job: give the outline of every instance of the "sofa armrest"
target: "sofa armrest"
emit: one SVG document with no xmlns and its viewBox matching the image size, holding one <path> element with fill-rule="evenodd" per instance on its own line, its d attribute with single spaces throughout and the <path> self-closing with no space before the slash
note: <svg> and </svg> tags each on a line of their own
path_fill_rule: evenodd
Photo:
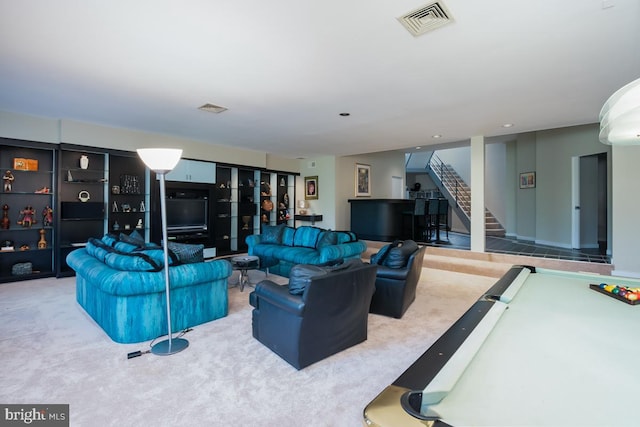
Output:
<svg viewBox="0 0 640 427">
<path fill-rule="evenodd" d="M 325 262 L 348 258 L 358 257 L 366 250 L 367 246 L 363 241 L 356 241 L 354 242 L 342 243 L 334 245 L 330 245 L 319 248 L 318 250 L 320 254 L 320 262 Z"/>
<path fill-rule="evenodd" d="M 300 296 L 292 295 L 289 293 L 288 286 L 284 285 L 279 285 L 269 280 L 263 280 L 257 284 L 254 291 L 250 295 L 250 301 L 251 305 L 258 309 L 262 300 L 266 301 L 265 302 L 297 316 L 302 316 L 305 304 Z"/>
<path fill-rule="evenodd" d="M 248 246 L 248 253 L 249 255 L 253 255 L 251 251 L 252 251 L 253 247 L 261 243 L 262 239 L 262 235 L 258 234 L 251 234 L 253 235 L 249 235 L 245 238 L 245 242 Z"/>
</svg>

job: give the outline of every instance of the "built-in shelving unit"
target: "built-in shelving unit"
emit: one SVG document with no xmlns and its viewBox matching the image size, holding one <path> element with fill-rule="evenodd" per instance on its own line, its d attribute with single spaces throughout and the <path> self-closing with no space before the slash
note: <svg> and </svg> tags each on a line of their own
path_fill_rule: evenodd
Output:
<svg viewBox="0 0 640 427">
<path fill-rule="evenodd" d="M 58 240 L 56 262 L 56 276 L 62 277 L 74 274 L 73 270 L 66 264 L 66 256 L 73 250 L 85 245 L 90 237 L 101 238 L 107 230 L 106 222 L 107 218 L 105 206 L 108 200 L 106 195 L 109 173 L 106 153 L 93 148 L 61 144 L 59 153 L 58 172 L 58 199 L 57 218 Z"/>
<path fill-rule="evenodd" d="M 217 180 L 215 187 L 215 203 L 214 228 L 216 252 L 218 256 L 232 253 L 232 204 L 232 198 L 233 194 L 232 183 L 232 168 L 227 166 L 217 166 L 216 176 Z"/>
<path fill-rule="evenodd" d="M 0 138 L 0 173 L 3 177 L 2 191 L 0 195 L 0 206 L 2 210 L 2 216 L 0 220 L 0 282 L 4 282 L 50 276 L 54 275 L 54 262 L 53 249 L 55 242 L 55 230 L 53 226 L 53 218 L 55 202 L 55 165 L 56 153 L 55 146 L 24 141 Z"/>
<path fill-rule="evenodd" d="M 236 251 L 245 251 L 247 247 L 245 240 L 248 235 L 259 233 L 259 222 L 260 218 L 258 215 L 257 203 L 260 199 L 260 172 L 255 170 L 238 168 L 238 188 L 237 192 L 238 196 L 237 207 L 237 228 Z"/>
<path fill-rule="evenodd" d="M 140 158 L 135 153 L 111 154 L 109 156 L 108 215 L 108 231 L 115 234 L 124 233 L 129 234 L 132 230 L 136 230 L 148 240 L 149 236 L 149 225 L 150 219 L 148 207 L 149 203 L 149 195 L 148 170 Z"/>
<path fill-rule="evenodd" d="M 74 271 L 66 264 L 66 256 L 72 251 L 85 246 L 90 237 L 100 238 L 107 233 L 117 234 L 138 231 L 150 242 L 161 242 L 159 191 L 157 177 L 147 169 L 135 152 L 115 150 L 64 143 L 52 144 L 5 138 L 0 138 L 0 173 L 4 178 L 0 194 L 0 283 L 49 276 L 63 277 L 73 275 Z M 205 244 L 205 258 L 245 252 L 247 248 L 245 239 L 250 235 L 260 233 L 262 224 L 294 224 L 293 208 L 295 204 L 295 175 L 249 167 L 183 159 L 166 185 L 168 210 L 173 210 L 168 219 L 169 239 L 180 242 Z"/>
</svg>

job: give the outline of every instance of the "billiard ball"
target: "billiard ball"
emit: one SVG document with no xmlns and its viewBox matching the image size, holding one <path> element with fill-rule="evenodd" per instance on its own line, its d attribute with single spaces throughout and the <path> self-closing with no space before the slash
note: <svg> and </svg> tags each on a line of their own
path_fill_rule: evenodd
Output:
<svg viewBox="0 0 640 427">
<path fill-rule="evenodd" d="M 627 293 L 625 297 L 627 297 L 625 298 L 631 301 L 635 301 L 638 300 L 639 297 L 637 293 L 629 292 L 631 293 Z"/>
</svg>

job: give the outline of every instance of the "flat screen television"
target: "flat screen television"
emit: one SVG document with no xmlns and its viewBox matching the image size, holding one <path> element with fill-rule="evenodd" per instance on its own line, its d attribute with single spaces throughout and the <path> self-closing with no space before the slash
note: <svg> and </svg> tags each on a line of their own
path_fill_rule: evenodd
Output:
<svg viewBox="0 0 640 427">
<path fill-rule="evenodd" d="M 166 207 L 167 211 L 167 231 L 174 234 L 184 232 L 202 232 L 208 230 L 208 199 L 171 198 L 173 199 L 167 199 Z"/>
</svg>

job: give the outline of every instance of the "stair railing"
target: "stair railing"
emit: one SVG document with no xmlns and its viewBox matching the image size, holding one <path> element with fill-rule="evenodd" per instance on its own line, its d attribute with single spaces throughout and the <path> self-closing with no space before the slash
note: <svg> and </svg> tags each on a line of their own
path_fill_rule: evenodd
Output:
<svg viewBox="0 0 640 427">
<path fill-rule="evenodd" d="M 429 159 L 427 165 L 434 173 L 442 185 L 454 199 L 456 205 L 464 212 L 467 217 L 470 217 L 470 208 L 469 203 L 461 203 L 461 200 L 468 201 L 470 200 L 470 192 L 467 185 L 454 174 L 448 166 L 434 152 Z"/>
</svg>

